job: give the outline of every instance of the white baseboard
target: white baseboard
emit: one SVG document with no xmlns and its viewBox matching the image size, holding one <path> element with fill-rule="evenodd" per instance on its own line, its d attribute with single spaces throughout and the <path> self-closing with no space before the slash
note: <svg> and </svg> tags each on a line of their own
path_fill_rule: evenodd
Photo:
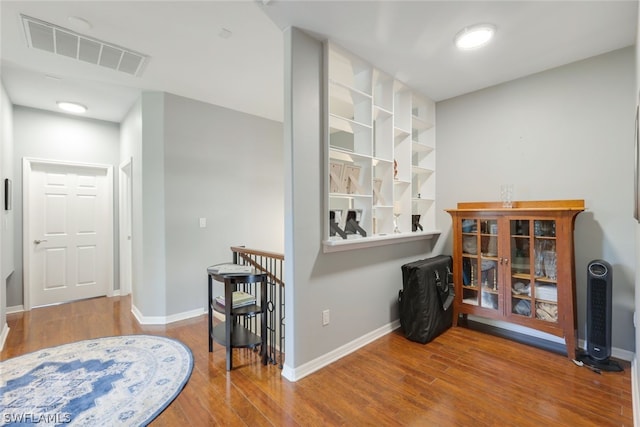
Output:
<svg viewBox="0 0 640 427">
<path fill-rule="evenodd" d="M 188 311 L 167 316 L 144 316 L 136 306 L 132 303 L 132 313 L 138 322 L 142 325 L 163 325 L 200 316 L 203 314 L 207 313 L 207 310 L 200 308 Z"/>
<path fill-rule="evenodd" d="M 640 391 L 638 381 L 637 358 L 638 357 L 634 357 L 631 364 L 631 370 L 632 392 L 632 405 L 634 425 L 636 427 L 640 427 Z"/>
<path fill-rule="evenodd" d="M 533 329 L 510 323 L 497 320 L 469 315 L 469 319 L 479 323 L 481 323 L 533 337 L 552 342 L 554 343 L 565 344 L 565 339 Z M 610 350 L 612 351 L 611 356 L 615 358 L 627 361 L 631 361 L 635 358 L 635 353 L 630 351 L 614 347 Z M 586 350 L 586 342 L 580 338 L 577 344 L 578 348 Z"/>
<path fill-rule="evenodd" d="M 611 347 L 611 356 L 614 358 L 631 362 L 635 357 L 635 353 L 630 351 L 614 347 Z M 583 350 L 587 351 L 587 344 L 585 340 L 579 338 L 578 343 L 578 347 Z"/>
<path fill-rule="evenodd" d="M 288 380 L 294 382 L 326 366 L 351 353 L 400 327 L 400 321 L 396 320 L 348 343 L 334 350 L 296 368 L 287 365 L 286 358 L 282 372 L 282 376 Z"/>
<path fill-rule="evenodd" d="M 9 333 L 10 328 L 9 328 L 7 323 L 5 321 L 5 325 L 4 323 L 1 333 L 0 331 L 0 350 L 1 352 L 4 348 L 4 345 Z"/>
<path fill-rule="evenodd" d="M 22 305 L 19 305 L 15 306 L 7 307 L 7 314 L 10 314 L 22 312 L 24 311 L 24 306 Z"/>
</svg>

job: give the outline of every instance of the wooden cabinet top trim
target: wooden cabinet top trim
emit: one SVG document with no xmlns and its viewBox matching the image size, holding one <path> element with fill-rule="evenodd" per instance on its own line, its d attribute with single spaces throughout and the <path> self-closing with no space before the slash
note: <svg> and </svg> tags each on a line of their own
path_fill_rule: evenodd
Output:
<svg viewBox="0 0 640 427">
<path fill-rule="evenodd" d="M 555 200 L 533 201 L 513 201 L 513 208 L 506 208 L 502 206 L 502 202 L 459 202 L 456 209 L 446 209 L 447 212 L 479 211 L 482 210 L 490 211 L 511 212 L 516 213 L 524 211 L 557 211 L 561 210 L 572 211 L 584 211 L 585 207 L 584 200 L 577 200 Z"/>
</svg>

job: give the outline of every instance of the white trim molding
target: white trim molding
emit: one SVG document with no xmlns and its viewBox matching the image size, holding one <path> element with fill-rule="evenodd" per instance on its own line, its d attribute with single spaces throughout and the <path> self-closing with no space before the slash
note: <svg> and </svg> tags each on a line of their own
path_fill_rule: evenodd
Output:
<svg viewBox="0 0 640 427">
<path fill-rule="evenodd" d="M 25 310 L 23 305 L 19 305 L 15 306 L 7 307 L 6 315 L 7 314 L 11 314 L 18 313 L 26 311 Z"/>
<path fill-rule="evenodd" d="M 640 427 L 640 391 L 638 381 L 637 358 L 638 357 L 634 357 L 631 364 L 632 400 L 633 421 L 635 427 Z"/>
<path fill-rule="evenodd" d="M 3 326 L 2 330 L 0 333 L 0 351 L 4 350 L 4 345 L 8 336 L 10 328 L 9 328 L 7 323 L 5 322 Z"/>
<path fill-rule="evenodd" d="M 397 320 L 364 335 L 330 352 L 319 357 L 296 368 L 293 368 L 287 364 L 286 359 L 282 372 L 282 376 L 288 380 L 294 382 L 299 380 L 308 375 L 319 370 L 357 350 L 400 327 L 400 322 Z"/>
<path fill-rule="evenodd" d="M 136 306 L 132 304 L 131 312 L 139 323 L 142 325 L 164 325 L 183 320 L 194 318 L 208 313 L 207 309 L 200 308 L 188 311 L 167 316 L 144 316 Z"/>
</svg>

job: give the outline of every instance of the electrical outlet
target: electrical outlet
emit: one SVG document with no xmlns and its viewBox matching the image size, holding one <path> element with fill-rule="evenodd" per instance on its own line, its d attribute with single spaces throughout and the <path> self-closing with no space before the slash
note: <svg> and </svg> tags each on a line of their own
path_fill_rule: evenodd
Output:
<svg viewBox="0 0 640 427">
<path fill-rule="evenodd" d="M 322 325 L 325 326 L 329 324 L 330 322 L 330 310 L 327 309 L 322 312 Z"/>
<path fill-rule="evenodd" d="M 199 224 L 200 228 L 206 228 L 207 222 L 206 218 L 199 218 Z"/>
</svg>

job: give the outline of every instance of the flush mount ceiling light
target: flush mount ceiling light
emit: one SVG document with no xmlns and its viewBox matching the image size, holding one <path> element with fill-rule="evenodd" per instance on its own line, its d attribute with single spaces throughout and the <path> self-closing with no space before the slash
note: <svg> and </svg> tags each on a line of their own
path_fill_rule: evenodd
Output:
<svg viewBox="0 0 640 427">
<path fill-rule="evenodd" d="M 495 26 L 491 24 L 480 24 L 463 28 L 455 37 L 454 40 L 457 47 L 462 50 L 469 50 L 478 48 L 486 45 L 492 38 L 496 30 Z"/>
<path fill-rule="evenodd" d="M 81 104 L 73 102 L 63 101 L 58 101 L 57 104 L 60 109 L 64 111 L 76 114 L 82 114 L 86 112 L 87 111 L 87 107 Z"/>
<path fill-rule="evenodd" d="M 67 19 L 70 25 L 78 30 L 84 31 L 88 31 L 92 29 L 93 25 L 87 20 L 81 17 L 75 16 L 69 16 Z"/>
</svg>

